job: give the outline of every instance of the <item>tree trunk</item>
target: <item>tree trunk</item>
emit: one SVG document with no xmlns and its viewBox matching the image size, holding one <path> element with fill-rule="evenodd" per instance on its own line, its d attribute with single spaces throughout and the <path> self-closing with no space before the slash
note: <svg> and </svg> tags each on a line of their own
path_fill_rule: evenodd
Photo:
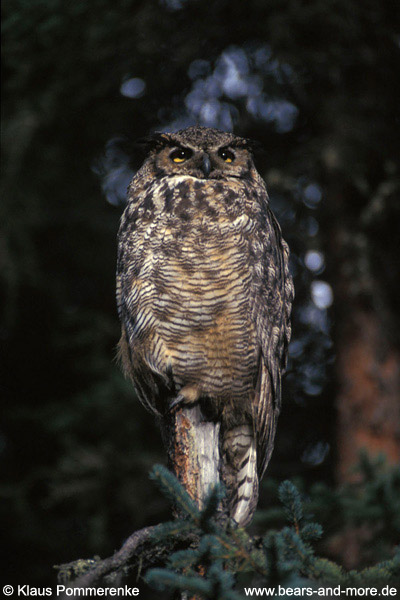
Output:
<svg viewBox="0 0 400 600">
<path fill-rule="evenodd" d="M 337 355 L 336 362 L 337 454 L 336 473 L 338 482 L 354 481 L 356 475 L 353 468 L 357 463 L 360 451 L 364 448 L 370 455 L 385 454 L 390 464 L 398 464 L 400 456 L 400 367 L 398 306 L 392 301 L 398 281 L 394 274 L 398 271 L 398 254 L 390 234 L 395 217 L 397 200 L 389 196 L 381 198 L 378 203 L 375 195 L 370 201 L 360 197 L 354 189 L 341 185 L 336 182 L 330 184 L 328 194 L 328 209 L 331 226 L 330 246 L 328 252 L 334 290 L 334 333 Z"/>
<path fill-rule="evenodd" d="M 399 283 L 398 252 L 393 231 L 398 229 L 398 198 L 393 194 L 380 196 L 371 194 L 371 200 L 364 198 L 355 190 L 340 184 L 338 176 L 328 187 L 328 217 L 330 221 L 330 243 L 327 253 L 331 268 L 334 293 L 334 335 L 336 351 L 335 379 L 337 388 L 336 397 L 337 420 L 336 425 L 336 478 L 338 483 L 357 482 L 361 475 L 353 469 L 359 461 L 360 451 L 365 450 L 371 457 L 384 454 L 389 464 L 398 465 L 400 456 L 400 326 L 398 310 Z M 337 540 L 335 554 L 340 556 L 343 566 L 349 569 L 357 567 L 362 559 L 363 549 L 372 535 L 369 525 L 355 527 L 350 524 Z M 385 187 L 391 192 L 395 188 Z"/>
<path fill-rule="evenodd" d="M 357 462 L 361 450 L 365 449 L 372 456 L 384 453 L 390 464 L 398 464 L 400 453 L 400 380 L 399 355 L 385 337 L 378 314 L 355 304 L 347 307 L 347 313 L 337 325 L 337 381 L 338 385 L 337 406 L 338 413 L 337 432 L 337 479 L 341 482 L 352 480 L 357 476 L 352 469 Z"/>
</svg>

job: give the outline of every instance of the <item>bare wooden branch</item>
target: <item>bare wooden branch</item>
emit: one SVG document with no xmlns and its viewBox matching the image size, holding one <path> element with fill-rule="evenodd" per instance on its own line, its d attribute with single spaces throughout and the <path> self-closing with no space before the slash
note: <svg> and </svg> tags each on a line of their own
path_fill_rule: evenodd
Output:
<svg viewBox="0 0 400 600">
<path fill-rule="evenodd" d="M 85 588 L 103 583 L 107 577 L 112 577 L 113 583 L 117 584 L 121 582 L 122 578 L 135 568 L 139 568 L 145 570 L 156 563 L 165 562 L 166 557 L 178 546 L 187 547 L 191 544 L 198 541 L 196 536 L 191 532 L 177 533 L 172 539 L 157 541 L 156 536 L 158 525 L 143 528 L 131 534 L 119 550 L 109 557 L 105 559 L 78 560 L 55 567 L 59 570 L 59 580 L 67 583 L 69 587 L 80 588 Z M 70 577 L 83 569 L 87 571 L 70 582 Z M 59 599 L 64 600 L 70 596 L 60 594 Z"/>
</svg>

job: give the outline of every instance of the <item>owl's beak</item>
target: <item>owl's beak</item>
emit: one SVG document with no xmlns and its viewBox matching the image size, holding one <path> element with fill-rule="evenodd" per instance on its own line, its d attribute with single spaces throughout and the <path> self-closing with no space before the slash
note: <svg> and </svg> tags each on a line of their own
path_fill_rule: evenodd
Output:
<svg viewBox="0 0 400 600">
<path fill-rule="evenodd" d="M 201 169 L 204 174 L 205 177 L 207 178 L 209 175 L 211 171 L 211 164 L 209 156 L 207 153 L 205 153 L 202 158 Z"/>
</svg>

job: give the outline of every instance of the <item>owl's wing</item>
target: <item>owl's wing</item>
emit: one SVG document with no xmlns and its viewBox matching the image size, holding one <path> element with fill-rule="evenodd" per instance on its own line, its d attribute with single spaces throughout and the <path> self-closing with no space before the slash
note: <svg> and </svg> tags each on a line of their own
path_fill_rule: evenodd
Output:
<svg viewBox="0 0 400 600">
<path fill-rule="evenodd" d="M 261 478 L 266 468 L 272 452 L 278 416 L 280 411 L 281 403 L 281 376 L 286 364 L 287 349 L 290 338 L 290 315 L 293 296 L 293 284 L 289 272 L 288 263 L 289 253 L 287 245 L 282 238 L 280 227 L 271 211 L 267 207 L 266 214 L 266 225 L 262 244 L 264 248 L 261 267 L 262 277 L 258 276 L 253 280 L 253 314 L 255 321 L 260 354 L 257 381 L 255 393 L 255 402 L 258 466 L 259 477 Z"/>
<path fill-rule="evenodd" d="M 268 465 L 274 446 L 274 441 L 278 418 L 280 410 L 280 390 L 273 388 L 271 375 L 261 355 L 256 390 L 255 399 L 257 454 L 257 468 L 259 479 L 261 479 Z"/>
<path fill-rule="evenodd" d="M 134 233 L 137 228 L 137 210 L 133 203 L 126 210 L 122 218 L 118 236 L 118 249 L 116 283 L 116 297 L 122 332 L 119 344 L 118 355 L 126 376 L 131 379 L 138 398 L 142 402 L 143 406 L 158 417 L 160 413 L 160 399 L 166 396 L 170 391 L 168 387 L 168 381 L 154 370 L 150 373 L 149 366 L 144 359 L 143 348 L 143 335 L 147 328 L 152 326 L 152 319 L 151 312 L 140 308 L 139 297 L 144 297 L 150 293 L 150 282 L 138 283 L 138 273 L 143 269 L 145 257 L 144 243 L 134 242 Z"/>
</svg>

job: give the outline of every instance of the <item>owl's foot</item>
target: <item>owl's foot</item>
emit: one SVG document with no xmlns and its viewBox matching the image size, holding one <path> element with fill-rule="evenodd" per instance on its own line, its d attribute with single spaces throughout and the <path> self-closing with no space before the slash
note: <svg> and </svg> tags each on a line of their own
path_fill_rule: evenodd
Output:
<svg viewBox="0 0 400 600">
<path fill-rule="evenodd" d="M 198 387 L 194 385 L 189 385 L 182 387 L 178 395 L 173 398 L 169 401 L 169 412 L 183 405 L 189 405 L 193 404 L 199 400 L 200 394 Z"/>
</svg>

